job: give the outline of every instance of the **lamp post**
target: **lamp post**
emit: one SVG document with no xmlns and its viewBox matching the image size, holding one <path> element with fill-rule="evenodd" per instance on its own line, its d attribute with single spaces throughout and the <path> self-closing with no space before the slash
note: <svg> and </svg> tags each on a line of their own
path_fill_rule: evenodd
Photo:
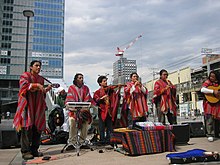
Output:
<svg viewBox="0 0 220 165">
<path fill-rule="evenodd" d="M 27 23 L 26 38 L 26 44 L 25 59 L 25 71 L 27 71 L 27 67 L 28 55 L 28 46 L 29 32 L 29 23 L 30 17 L 33 17 L 34 16 L 34 12 L 30 10 L 24 10 L 23 13 L 24 16 L 27 17 Z"/>
</svg>

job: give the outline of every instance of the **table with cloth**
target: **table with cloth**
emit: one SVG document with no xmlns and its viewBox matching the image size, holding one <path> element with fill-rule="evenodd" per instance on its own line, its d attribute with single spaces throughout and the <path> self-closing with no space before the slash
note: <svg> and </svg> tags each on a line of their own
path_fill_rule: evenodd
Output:
<svg viewBox="0 0 220 165">
<path fill-rule="evenodd" d="M 123 150 L 129 155 L 137 155 L 148 154 L 166 152 L 170 152 L 175 151 L 174 139 L 175 137 L 173 133 L 171 132 L 170 127 L 169 128 L 161 129 L 157 129 L 141 130 L 136 130 L 134 129 L 132 130 L 124 128 L 114 129 L 113 133 L 112 131 L 110 142 L 113 144 L 122 144 Z"/>
</svg>

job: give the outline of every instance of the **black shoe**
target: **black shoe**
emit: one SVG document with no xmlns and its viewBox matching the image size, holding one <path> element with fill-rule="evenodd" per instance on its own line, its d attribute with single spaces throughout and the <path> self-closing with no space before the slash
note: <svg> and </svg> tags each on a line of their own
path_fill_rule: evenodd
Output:
<svg viewBox="0 0 220 165">
<path fill-rule="evenodd" d="M 83 145 L 79 148 L 82 149 L 90 149 L 90 146 L 87 145 Z"/>
<path fill-rule="evenodd" d="M 32 152 L 32 155 L 35 157 L 42 157 L 43 155 L 43 153 L 41 152 L 36 151 L 38 152 Z"/>
<path fill-rule="evenodd" d="M 76 148 L 72 145 L 69 145 L 66 149 L 66 151 L 70 151 L 75 149 Z"/>
</svg>

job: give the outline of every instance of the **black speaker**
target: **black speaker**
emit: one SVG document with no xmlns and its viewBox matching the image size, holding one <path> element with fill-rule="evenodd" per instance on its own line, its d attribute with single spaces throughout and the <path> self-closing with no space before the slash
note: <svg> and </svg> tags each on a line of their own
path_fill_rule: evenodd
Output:
<svg viewBox="0 0 220 165">
<path fill-rule="evenodd" d="M 16 147 L 20 146 L 19 139 L 17 132 L 14 130 L 0 130 L 0 148 L 5 148 Z"/>
<path fill-rule="evenodd" d="M 173 125 L 173 129 L 172 132 L 175 136 L 175 143 L 178 144 L 187 144 L 189 142 L 190 138 L 190 129 L 189 124 L 183 124 L 179 125 Z"/>
<path fill-rule="evenodd" d="M 205 129 L 203 122 L 185 122 L 181 124 L 189 124 L 190 128 L 190 137 L 202 137 L 206 136 Z"/>
</svg>

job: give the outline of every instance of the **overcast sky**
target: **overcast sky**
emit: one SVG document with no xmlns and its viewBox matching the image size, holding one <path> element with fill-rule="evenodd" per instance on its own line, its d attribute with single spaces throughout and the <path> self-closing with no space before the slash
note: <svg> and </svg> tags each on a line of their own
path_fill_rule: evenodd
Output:
<svg viewBox="0 0 220 165">
<path fill-rule="evenodd" d="M 220 47 L 220 0 L 65 0 L 65 16 L 64 71 L 64 79 L 68 86 L 72 84 L 73 77 L 76 73 L 80 72 L 84 74 L 84 80 L 86 84 L 90 89 L 92 94 L 99 87 L 96 81 L 99 75 L 109 74 L 108 79 L 109 85 L 112 81 L 113 63 L 119 58 L 115 56 L 117 47 L 124 48 L 134 39 L 140 34 L 144 35 L 134 45 L 125 51 L 124 56 L 130 59 L 137 60 L 138 70 L 138 74 L 142 77 L 142 81 L 145 82 L 152 79 L 152 68 L 156 68 L 155 71 L 165 68 L 170 72 L 188 66 L 194 68 L 202 65 L 202 61 L 201 48 L 215 48 Z"/>
</svg>

